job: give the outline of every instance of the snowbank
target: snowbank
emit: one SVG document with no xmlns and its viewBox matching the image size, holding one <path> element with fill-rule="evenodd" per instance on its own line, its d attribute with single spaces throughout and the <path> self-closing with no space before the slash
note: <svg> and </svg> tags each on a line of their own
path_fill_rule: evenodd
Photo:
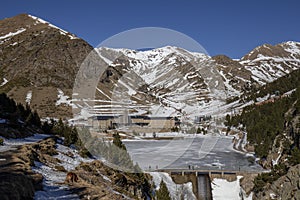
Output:
<svg viewBox="0 0 300 200">
<path fill-rule="evenodd" d="M 252 199 L 252 194 L 251 194 L 247 197 L 243 196 L 245 195 L 241 187 L 240 186 L 240 180 L 242 177 L 243 176 L 238 176 L 236 181 L 230 182 L 224 179 L 214 179 L 212 182 L 212 191 L 213 199 L 216 200 L 242 200 L 240 199 L 248 200 Z"/>
</svg>

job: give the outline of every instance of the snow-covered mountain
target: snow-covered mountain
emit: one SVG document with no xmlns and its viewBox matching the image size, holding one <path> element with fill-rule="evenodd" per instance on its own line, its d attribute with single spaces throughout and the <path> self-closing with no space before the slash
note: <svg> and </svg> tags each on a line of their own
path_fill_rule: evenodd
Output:
<svg viewBox="0 0 300 200">
<path fill-rule="evenodd" d="M 108 67 L 101 77 L 96 92 L 96 98 L 100 100 L 106 100 L 96 104 L 92 112 L 103 114 L 120 114 L 127 109 L 130 113 L 149 114 L 161 116 L 175 116 L 180 115 L 191 119 L 198 115 L 217 115 L 229 112 L 231 108 L 226 103 L 226 99 L 239 96 L 254 85 L 257 87 L 263 85 L 300 68 L 300 44 L 296 42 L 287 42 L 275 46 L 265 45 L 258 47 L 239 60 L 233 60 L 225 56 L 218 56 L 212 57 L 199 53 L 192 52 L 176 47 L 169 46 L 145 51 L 140 51 L 125 49 L 112 49 L 101 47 L 96 50 L 101 59 L 106 63 Z"/>
<path fill-rule="evenodd" d="M 199 53 L 189 52 L 186 50 L 176 47 L 167 46 L 161 48 L 145 51 L 138 51 L 126 49 L 118 49 L 100 48 L 96 50 L 102 59 L 107 63 L 108 67 L 101 77 L 96 92 L 96 99 L 107 101 L 96 104 L 94 111 L 103 114 L 121 114 L 126 108 L 131 113 L 147 114 L 159 116 L 168 116 L 185 115 L 186 117 L 195 118 L 191 114 L 195 115 L 195 109 L 206 108 L 208 113 L 215 106 L 225 103 L 226 97 L 224 94 L 225 88 L 222 77 L 215 66 L 214 62 L 209 56 Z"/>
<path fill-rule="evenodd" d="M 74 81 L 80 67 L 91 51 L 96 55 L 99 62 L 93 69 L 88 69 L 87 73 L 93 74 L 99 69 L 107 68 L 101 76 L 95 90 L 96 104 L 90 106 L 87 101 L 87 111 L 91 114 L 123 113 L 125 109 L 132 113 L 146 114 L 161 116 L 173 116 L 180 115 L 192 119 L 197 115 L 216 115 L 228 112 L 230 105 L 226 105 L 226 99 L 239 96 L 254 85 L 259 86 L 272 81 L 293 71 L 300 68 L 300 42 L 287 42 L 273 46 L 269 45 L 264 45 L 256 48 L 239 60 L 234 60 L 222 55 L 212 57 L 200 53 L 190 52 L 182 48 L 169 46 L 145 51 L 140 51 L 125 49 L 112 49 L 103 47 L 94 50 L 89 44 L 74 35 L 55 26 L 39 18 L 24 14 L 9 18 L 0 20 L 0 92 L 5 92 L 21 103 L 28 103 L 43 116 L 60 117 L 71 117 L 71 106 L 82 109 L 76 104 L 76 100 L 72 103 L 71 99 Z"/>
</svg>

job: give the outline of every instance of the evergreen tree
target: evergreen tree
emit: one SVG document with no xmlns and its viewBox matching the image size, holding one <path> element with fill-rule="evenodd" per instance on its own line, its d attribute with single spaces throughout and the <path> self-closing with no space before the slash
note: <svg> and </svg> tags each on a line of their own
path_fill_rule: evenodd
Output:
<svg viewBox="0 0 300 200">
<path fill-rule="evenodd" d="M 26 125 L 30 125 L 32 123 L 33 119 L 33 115 L 31 112 L 27 117 L 25 121 Z"/>
<path fill-rule="evenodd" d="M 49 122 L 47 121 L 45 121 L 42 126 L 43 127 L 41 127 L 44 133 L 47 134 L 53 134 L 52 130 L 53 126 L 53 124 L 49 124 Z"/>
<path fill-rule="evenodd" d="M 300 164 L 300 150 L 298 148 L 294 148 L 291 152 L 291 157 L 289 158 L 289 162 L 293 165 L 295 165 Z"/>
<path fill-rule="evenodd" d="M 170 194 L 166 185 L 162 179 L 160 183 L 160 187 L 159 189 L 156 193 L 156 199 L 159 200 L 171 200 Z"/>
<path fill-rule="evenodd" d="M 41 121 L 39 116 L 37 112 L 35 111 L 34 110 L 33 115 L 32 124 L 38 127 L 41 127 Z"/>
<path fill-rule="evenodd" d="M 59 121 L 54 123 L 53 132 L 55 134 L 60 136 L 64 136 L 64 130 L 65 126 L 61 118 L 60 117 Z"/>
<path fill-rule="evenodd" d="M 113 133 L 113 143 L 115 146 L 124 150 L 126 150 L 126 148 L 124 144 L 122 143 L 119 133 L 115 133 L 114 135 Z"/>
</svg>

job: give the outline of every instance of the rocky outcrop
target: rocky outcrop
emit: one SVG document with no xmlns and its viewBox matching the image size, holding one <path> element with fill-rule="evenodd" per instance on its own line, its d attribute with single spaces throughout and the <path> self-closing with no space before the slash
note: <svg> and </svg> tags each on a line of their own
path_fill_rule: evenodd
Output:
<svg viewBox="0 0 300 200">
<path fill-rule="evenodd" d="M 257 178 L 257 175 L 255 174 L 245 174 L 244 173 L 243 178 L 240 179 L 240 185 L 242 189 L 243 189 L 247 196 L 248 195 L 253 191 L 254 186 L 254 182 L 253 182 L 256 176 Z"/>
<path fill-rule="evenodd" d="M 43 175 L 36 173 L 31 168 L 35 166 L 36 162 L 41 163 L 55 171 L 59 171 L 65 173 L 66 177 L 65 181 L 53 183 L 59 185 L 63 184 L 69 186 L 70 192 L 78 194 L 81 199 L 122 199 L 126 198 L 139 199 L 146 199 L 151 196 L 152 187 L 150 184 L 151 177 L 146 174 L 140 174 L 128 173 L 113 169 L 107 166 L 101 161 L 97 160 L 90 162 L 83 162 L 73 170 L 68 172 L 62 165 L 63 161 L 54 155 L 62 154 L 68 157 L 72 160 L 73 154 L 69 152 L 62 152 L 57 150 L 57 137 L 51 137 L 38 142 L 21 146 L 16 150 L 12 150 L 1 153 L 0 158 L 0 176 L 1 180 L 0 185 L 0 189 L 1 199 L 33 199 L 36 190 L 43 190 Z"/>
<path fill-rule="evenodd" d="M 251 77 L 251 72 L 246 69 L 239 61 L 233 60 L 230 58 L 224 55 L 218 55 L 211 58 L 216 62 L 218 70 L 218 72 L 219 70 L 228 81 L 229 79 L 229 84 L 237 90 L 239 91 L 243 90 L 247 90 L 249 86 Z"/>
<path fill-rule="evenodd" d="M 5 200 L 14 199 L 33 199 L 36 190 L 41 190 L 43 186 L 42 185 L 43 175 L 36 173 L 31 170 L 32 166 L 34 166 L 34 161 L 42 160 L 45 161 L 50 155 L 55 154 L 55 142 L 53 138 L 50 138 L 36 144 L 30 144 L 22 146 L 16 150 L 8 151 L 1 153 L 0 170 L 0 189 L 1 199 Z"/>
<path fill-rule="evenodd" d="M 126 197 L 137 199 L 147 199 L 147 197 L 150 197 L 151 187 L 149 183 L 150 177 L 146 174 L 141 174 L 127 173 L 116 170 L 111 168 L 107 166 L 101 161 L 97 160 L 89 163 L 81 163 L 72 173 L 77 175 L 79 180 L 69 182 L 70 188 L 79 195 L 83 199 L 123 199 Z"/>
<path fill-rule="evenodd" d="M 295 166 L 291 167 L 286 175 L 281 177 L 277 180 L 270 184 L 265 187 L 264 191 L 254 195 L 254 199 L 264 200 L 265 199 L 290 199 L 295 200 L 300 199 L 300 164 Z"/>
</svg>

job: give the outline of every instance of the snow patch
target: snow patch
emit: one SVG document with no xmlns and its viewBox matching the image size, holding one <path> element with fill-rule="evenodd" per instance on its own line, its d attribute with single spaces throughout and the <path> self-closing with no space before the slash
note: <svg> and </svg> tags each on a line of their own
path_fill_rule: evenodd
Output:
<svg viewBox="0 0 300 200">
<path fill-rule="evenodd" d="M 8 83 L 8 80 L 5 78 L 3 78 L 3 82 L 0 84 L 0 88 L 1 87 Z"/>
<path fill-rule="evenodd" d="M 35 167 L 33 167 L 33 171 L 37 172 L 42 174 L 44 178 L 43 183 L 43 191 L 37 191 L 35 194 L 35 199 L 79 199 L 78 195 L 71 193 L 66 185 L 61 185 L 64 181 L 67 173 L 63 172 L 57 171 L 39 162 L 35 162 Z M 60 144 L 57 144 L 56 148 L 59 154 L 52 157 L 57 158 L 61 161 L 59 165 L 63 166 L 67 171 L 74 170 L 76 166 L 77 166 L 82 162 L 90 162 L 94 160 L 82 158 L 79 154 L 78 151 L 72 148 L 64 146 Z"/>
<path fill-rule="evenodd" d="M 240 185 L 240 181 L 242 177 L 243 176 L 237 176 L 237 180 L 230 182 L 224 179 L 214 179 L 212 182 L 212 191 L 213 199 L 216 200 L 238 200 L 243 199 L 248 200 L 252 199 L 252 195 L 251 194 L 247 197 L 244 196 L 243 193 L 242 189 Z"/>
<path fill-rule="evenodd" d="M 79 155 L 78 151 L 72 148 L 70 148 L 60 144 L 59 145 L 58 143 L 56 148 L 59 154 L 52 157 L 57 158 L 62 161 L 60 165 L 62 166 L 68 171 L 74 170 L 76 166 L 77 166 L 82 162 L 90 162 L 94 160 L 90 159 L 83 158 Z M 67 155 L 67 154 L 71 154 L 73 155 L 72 157 L 68 156 Z"/>
<path fill-rule="evenodd" d="M 4 139 L 4 143 L 3 146 L 0 146 L 0 152 L 8 151 L 9 150 L 13 149 L 17 146 L 23 145 L 26 144 L 34 143 L 42 140 L 48 137 L 49 137 L 49 135 L 41 134 L 34 134 L 33 136 L 25 138 L 19 139 L 7 139 L 0 136 L 0 138 L 2 138 Z"/>
<path fill-rule="evenodd" d="M 29 105 L 30 105 L 32 98 L 32 91 L 28 91 L 27 96 L 26 94 L 25 102 Z"/>
<path fill-rule="evenodd" d="M 12 37 L 21 33 L 27 30 L 23 28 L 20 29 L 15 32 L 11 32 L 3 36 L 0 36 L 0 40 L 6 39 Z"/>
<path fill-rule="evenodd" d="M 56 106 L 58 106 L 62 104 L 65 104 L 72 107 L 75 106 L 72 102 L 72 101 L 69 96 L 65 95 L 63 91 L 61 89 L 57 89 L 58 93 L 57 97 L 58 99 L 56 103 Z"/>
<path fill-rule="evenodd" d="M 43 190 L 41 191 L 36 191 L 35 194 L 34 198 L 35 200 L 56 199 L 75 200 L 79 199 L 78 195 L 74 194 L 71 193 L 66 185 L 59 185 L 59 183 L 63 183 L 65 179 L 66 175 L 66 173 L 53 170 L 53 169 L 39 162 L 34 161 L 35 167 L 32 168 L 33 171 L 42 174 L 44 178 L 43 181 Z"/>
<path fill-rule="evenodd" d="M 300 52 L 300 44 L 298 43 L 290 41 L 285 43 L 288 45 L 288 48 L 284 48 L 286 49 L 284 50 L 292 54 L 298 54 L 299 56 Z M 298 46 L 296 45 L 298 44 Z"/>
<path fill-rule="evenodd" d="M 97 87 L 96 86 L 96 90 L 102 94 L 107 98 L 110 100 L 111 100 L 111 97 L 110 97 Z"/>
<path fill-rule="evenodd" d="M 136 94 L 137 92 L 133 89 L 127 84 L 125 83 L 120 79 L 118 82 L 119 83 L 124 86 L 124 87 L 128 89 L 128 94 L 131 96 Z"/>
<path fill-rule="evenodd" d="M 30 17 L 36 21 L 36 23 L 39 23 L 46 24 L 51 27 L 57 29 L 60 33 L 60 34 L 68 36 L 71 40 L 75 39 L 79 39 L 79 38 L 68 32 L 48 22 L 44 20 L 34 16 L 30 15 L 28 16 Z"/>
</svg>

